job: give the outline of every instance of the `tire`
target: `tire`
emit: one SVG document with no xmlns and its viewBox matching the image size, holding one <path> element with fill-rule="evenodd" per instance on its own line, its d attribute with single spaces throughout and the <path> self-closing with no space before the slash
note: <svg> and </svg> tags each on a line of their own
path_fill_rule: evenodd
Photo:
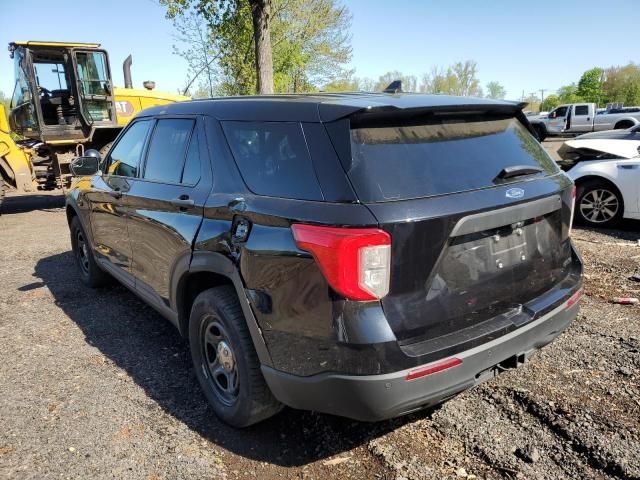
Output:
<svg viewBox="0 0 640 480">
<path fill-rule="evenodd" d="M 266 383 L 260 369 L 260 364 L 240 305 L 235 290 L 230 286 L 222 286 L 209 289 L 199 294 L 193 303 L 189 321 L 189 341 L 194 369 L 202 390 L 217 416 L 226 423 L 234 427 L 242 428 L 266 419 L 278 413 L 283 407 L 273 396 Z"/>
<path fill-rule="evenodd" d="M 628 121 L 621 121 L 614 126 L 614 129 L 626 129 L 630 128 L 635 125 L 632 122 Z"/>
<path fill-rule="evenodd" d="M 108 274 L 101 269 L 96 262 L 86 234 L 77 216 L 74 216 L 70 224 L 71 239 L 72 249 L 81 280 L 84 284 L 92 288 L 101 287 L 109 283 L 111 279 Z"/>
<path fill-rule="evenodd" d="M 624 206 L 622 196 L 617 188 L 608 182 L 600 180 L 589 180 L 577 186 L 576 196 L 575 219 L 579 223 L 593 227 L 613 227 L 619 224 L 622 218 L 624 210 Z"/>
</svg>

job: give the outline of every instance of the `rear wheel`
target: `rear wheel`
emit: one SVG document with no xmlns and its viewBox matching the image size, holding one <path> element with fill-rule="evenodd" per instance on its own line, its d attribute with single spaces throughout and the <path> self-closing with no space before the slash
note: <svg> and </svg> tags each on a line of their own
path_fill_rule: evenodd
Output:
<svg viewBox="0 0 640 480">
<path fill-rule="evenodd" d="M 226 423 L 235 427 L 245 427 L 270 417 L 282 409 L 282 405 L 274 398 L 265 381 L 260 368 L 260 364 L 252 342 L 248 328 L 234 289 L 230 285 L 208 289 L 197 296 L 192 307 L 189 324 L 189 339 L 192 358 L 196 375 L 207 399 L 218 417 Z"/>
<path fill-rule="evenodd" d="M 109 282 L 110 278 L 107 273 L 102 270 L 95 261 L 87 236 L 77 216 L 74 216 L 70 224 L 72 249 L 80 275 L 81 281 L 86 285 L 93 288 L 103 286 Z"/>
<path fill-rule="evenodd" d="M 618 224 L 622 217 L 624 209 L 622 197 L 617 188 L 607 182 L 599 180 L 591 180 L 581 184 L 577 188 L 576 205 L 575 214 L 579 222 L 590 226 L 599 227 L 612 227 Z"/>
</svg>

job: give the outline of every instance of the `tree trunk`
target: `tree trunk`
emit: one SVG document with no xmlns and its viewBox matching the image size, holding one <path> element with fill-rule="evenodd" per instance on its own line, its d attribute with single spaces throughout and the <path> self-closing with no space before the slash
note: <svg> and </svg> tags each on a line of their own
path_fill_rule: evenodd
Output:
<svg viewBox="0 0 640 480">
<path fill-rule="evenodd" d="M 274 90 L 273 79 L 273 73 L 272 50 L 270 32 L 271 10 L 271 0 L 249 0 L 252 13 L 254 36 L 256 62 L 257 82 L 257 94 L 273 94 Z"/>
</svg>

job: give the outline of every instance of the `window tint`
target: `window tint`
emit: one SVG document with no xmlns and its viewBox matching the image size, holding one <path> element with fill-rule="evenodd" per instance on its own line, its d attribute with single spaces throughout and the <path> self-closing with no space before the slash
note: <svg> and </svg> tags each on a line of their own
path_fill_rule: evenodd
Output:
<svg viewBox="0 0 640 480">
<path fill-rule="evenodd" d="M 292 122 L 223 122 L 223 128 L 234 157 L 247 186 L 253 193 L 270 196 L 309 200 L 323 200 L 300 124 Z"/>
<path fill-rule="evenodd" d="M 190 145 L 187 153 L 187 157 L 182 177 L 182 184 L 194 185 L 199 181 L 201 172 L 199 136 L 196 128 L 192 135 Z"/>
<path fill-rule="evenodd" d="M 170 183 L 180 183 L 188 141 L 195 122 L 191 119 L 162 119 L 157 122 L 148 150 L 144 173 L 144 179 Z"/>
<path fill-rule="evenodd" d="M 575 106 L 575 115 L 578 116 L 578 115 L 583 116 L 589 115 L 589 107 L 586 105 L 577 105 L 579 106 Z"/>
<path fill-rule="evenodd" d="M 108 174 L 130 177 L 136 177 L 142 152 L 147 134 L 151 123 L 148 119 L 143 121 L 139 121 L 130 126 L 110 152 L 110 157 L 109 166 L 107 170 Z"/>
<path fill-rule="evenodd" d="M 523 165 L 543 168 L 545 174 L 552 174 L 558 171 L 553 161 L 529 132 L 516 119 L 474 116 L 432 120 L 428 124 L 394 125 L 387 122 L 379 126 L 364 126 L 351 130 L 351 157 L 345 167 L 360 199 L 365 202 L 389 201 L 424 197 L 491 187 L 506 181 L 496 178 L 505 167 Z M 522 181 L 520 176 L 509 181 Z"/>
</svg>

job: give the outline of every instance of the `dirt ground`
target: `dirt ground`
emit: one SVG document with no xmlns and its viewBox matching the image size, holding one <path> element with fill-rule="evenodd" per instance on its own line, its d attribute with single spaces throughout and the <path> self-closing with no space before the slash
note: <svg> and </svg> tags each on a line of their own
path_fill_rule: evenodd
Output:
<svg viewBox="0 0 640 480">
<path fill-rule="evenodd" d="M 61 195 L 41 195 L 29 197 L 7 197 L 0 221 L 0 478 L 23 479 L 62 478 L 197 479 L 295 479 L 360 478 L 374 479 L 509 478 L 536 479 L 619 478 L 640 479 L 640 307 L 610 304 L 611 296 L 640 296 L 640 283 L 628 278 L 640 270 L 640 225 L 628 222 L 623 230 L 597 231 L 575 229 L 573 237 L 586 263 L 586 292 L 579 317 L 565 333 L 524 366 L 460 395 L 436 410 L 377 424 L 364 424 L 334 417 L 286 409 L 274 418 L 241 432 L 220 424 L 206 404 L 193 373 L 187 346 L 172 326 L 120 285 L 95 291 L 82 286 L 76 276 Z"/>
</svg>

